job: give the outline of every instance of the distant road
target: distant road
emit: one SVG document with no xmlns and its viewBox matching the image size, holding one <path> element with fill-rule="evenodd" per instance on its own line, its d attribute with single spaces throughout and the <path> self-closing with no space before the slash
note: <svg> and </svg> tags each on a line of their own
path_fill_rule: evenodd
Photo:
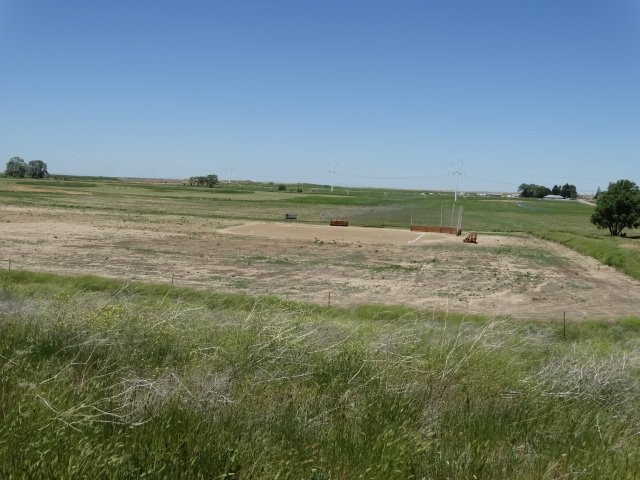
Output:
<svg viewBox="0 0 640 480">
<path fill-rule="evenodd" d="M 595 208 L 596 204 L 588 201 L 584 199 L 577 199 L 578 203 L 579 202 L 587 205 L 594 206 Z"/>
</svg>

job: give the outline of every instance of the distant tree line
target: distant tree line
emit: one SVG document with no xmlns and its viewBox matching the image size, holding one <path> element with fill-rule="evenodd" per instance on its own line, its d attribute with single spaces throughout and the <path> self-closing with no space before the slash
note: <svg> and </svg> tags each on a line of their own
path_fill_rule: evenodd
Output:
<svg viewBox="0 0 640 480">
<path fill-rule="evenodd" d="M 195 186 L 206 187 L 211 188 L 220 182 L 219 181 L 218 176 L 214 174 L 210 174 L 205 176 L 195 176 L 188 179 L 190 186 Z"/>
<path fill-rule="evenodd" d="M 47 168 L 47 164 L 41 160 L 33 160 L 26 163 L 21 157 L 13 157 L 6 163 L 5 176 L 16 178 L 22 178 L 29 177 L 39 179 L 48 177 L 49 174 Z"/>
<path fill-rule="evenodd" d="M 521 197 L 542 198 L 548 195 L 558 195 L 564 198 L 569 198 L 573 199 L 577 198 L 577 190 L 575 185 L 571 185 L 567 183 L 561 186 L 559 185 L 554 185 L 551 189 L 545 186 L 533 184 L 527 184 L 523 183 L 518 187 L 518 191 Z"/>
</svg>

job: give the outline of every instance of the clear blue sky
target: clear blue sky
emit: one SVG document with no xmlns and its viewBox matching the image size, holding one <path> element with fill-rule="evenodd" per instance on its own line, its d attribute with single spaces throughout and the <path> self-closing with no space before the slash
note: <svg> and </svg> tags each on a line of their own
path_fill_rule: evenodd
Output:
<svg viewBox="0 0 640 480">
<path fill-rule="evenodd" d="M 462 180 L 463 189 L 513 190 L 522 182 L 548 184 L 567 181 L 587 192 L 621 177 L 640 182 L 640 0 L 574 0 L 310 1 L 174 1 L 0 0 L 0 162 L 14 155 L 47 161 L 51 172 L 62 173 L 176 178 L 212 172 L 238 179 L 329 182 L 327 171 L 335 163 L 339 184 L 451 189 L 450 162 L 462 158 L 467 174 Z"/>
</svg>

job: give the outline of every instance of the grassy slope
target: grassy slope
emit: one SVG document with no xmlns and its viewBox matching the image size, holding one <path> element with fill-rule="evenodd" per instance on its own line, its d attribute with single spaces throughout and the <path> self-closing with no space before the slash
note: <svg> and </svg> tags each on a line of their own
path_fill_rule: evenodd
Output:
<svg viewBox="0 0 640 480">
<path fill-rule="evenodd" d="M 566 339 L 557 325 L 461 317 L 397 307 L 367 306 L 351 310 L 325 308 L 265 298 L 212 294 L 165 286 L 130 284 L 97 278 L 0 271 L 0 478 L 375 478 L 635 478 L 640 469 L 637 398 L 640 391 L 639 320 L 569 325 Z"/>
<path fill-rule="evenodd" d="M 613 267 L 635 278 L 640 280 L 640 250 L 638 250 L 638 242 L 633 240 L 627 240 L 616 237 L 604 237 L 586 236 L 568 232 L 543 232 L 538 235 L 542 238 L 562 244 L 571 248 L 583 254 L 591 256 L 605 264 Z"/>
</svg>

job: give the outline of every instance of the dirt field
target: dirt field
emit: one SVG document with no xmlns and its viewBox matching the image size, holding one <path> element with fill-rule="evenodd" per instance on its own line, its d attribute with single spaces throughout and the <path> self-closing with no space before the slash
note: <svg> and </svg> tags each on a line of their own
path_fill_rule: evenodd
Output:
<svg viewBox="0 0 640 480">
<path fill-rule="evenodd" d="M 388 229 L 210 221 L 189 217 L 149 215 L 125 215 L 92 211 L 0 206 L 0 260 L 5 268 L 11 259 L 13 268 L 63 273 L 92 274 L 120 278 L 169 283 L 173 275 L 176 284 L 220 291 L 275 295 L 296 300 L 326 303 L 330 291 L 333 306 L 366 303 L 386 303 L 405 304 L 431 309 L 490 314 L 509 314 L 522 318 L 561 318 L 565 309 L 569 318 L 610 318 L 640 314 L 640 283 L 594 260 L 552 243 L 519 237 L 480 235 L 478 245 L 464 245 L 460 237 Z"/>
<path fill-rule="evenodd" d="M 445 244 L 458 241 L 454 237 L 443 235 L 418 233 L 407 230 L 378 228 L 356 227 L 333 227 L 326 225 L 311 225 L 305 224 L 251 222 L 219 230 L 220 233 L 234 234 L 263 237 L 285 240 L 292 240 L 320 242 L 375 245 L 376 244 L 399 245 L 407 245 L 421 243 L 434 243 Z"/>
</svg>

